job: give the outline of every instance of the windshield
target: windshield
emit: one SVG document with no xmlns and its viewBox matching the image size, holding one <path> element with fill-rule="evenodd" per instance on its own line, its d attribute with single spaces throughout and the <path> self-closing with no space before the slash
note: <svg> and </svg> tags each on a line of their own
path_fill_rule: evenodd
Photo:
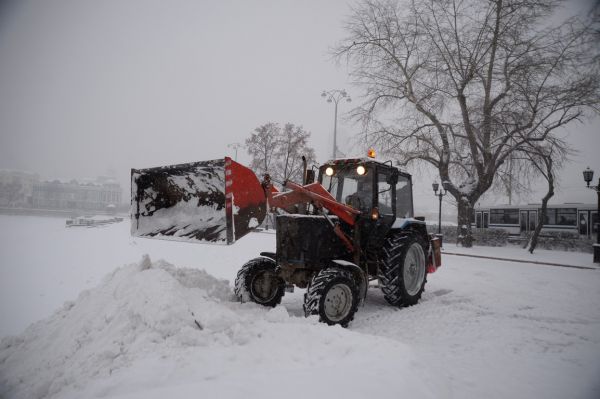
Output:
<svg viewBox="0 0 600 399">
<path fill-rule="evenodd" d="M 333 175 L 329 176 L 324 173 L 322 175 L 322 184 L 327 191 L 339 202 L 349 205 L 359 210 L 367 210 L 372 208 L 373 189 L 372 182 L 372 178 L 368 170 L 364 175 L 358 175 L 356 171 L 356 165 L 349 165 L 335 171 Z"/>
</svg>

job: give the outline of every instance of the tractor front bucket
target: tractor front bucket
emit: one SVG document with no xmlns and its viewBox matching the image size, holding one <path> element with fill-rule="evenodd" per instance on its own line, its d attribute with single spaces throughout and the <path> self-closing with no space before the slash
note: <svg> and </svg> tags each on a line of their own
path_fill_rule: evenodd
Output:
<svg viewBox="0 0 600 399">
<path fill-rule="evenodd" d="M 262 223 L 266 214 L 266 198 L 260 182 L 251 170 L 227 157 L 221 159 L 145 169 L 131 169 L 131 232 L 133 236 L 171 240 L 231 244 Z"/>
</svg>

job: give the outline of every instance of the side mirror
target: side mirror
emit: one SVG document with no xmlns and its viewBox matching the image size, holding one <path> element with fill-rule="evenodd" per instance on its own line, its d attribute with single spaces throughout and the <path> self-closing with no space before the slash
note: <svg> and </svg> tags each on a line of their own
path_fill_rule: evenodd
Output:
<svg viewBox="0 0 600 399">
<path fill-rule="evenodd" d="M 398 174 L 397 170 L 392 170 L 391 174 L 388 177 L 386 182 L 391 185 L 396 185 L 398 181 Z"/>
</svg>

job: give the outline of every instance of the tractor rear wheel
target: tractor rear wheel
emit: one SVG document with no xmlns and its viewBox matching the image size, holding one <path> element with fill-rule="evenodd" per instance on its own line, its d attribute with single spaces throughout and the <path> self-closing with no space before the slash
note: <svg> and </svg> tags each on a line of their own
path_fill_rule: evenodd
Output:
<svg viewBox="0 0 600 399">
<path fill-rule="evenodd" d="M 331 268 L 323 269 L 314 276 L 307 289 L 304 299 L 304 306 L 305 316 L 315 315 L 319 315 L 319 321 L 326 323 L 329 325 L 339 324 L 345 328 L 353 319 L 358 307 L 359 301 L 359 288 L 350 272 L 337 268 L 333 267 Z"/>
<path fill-rule="evenodd" d="M 425 254 L 426 245 L 421 237 L 412 232 L 401 232 L 387 238 L 379 256 L 379 282 L 385 298 L 391 305 L 403 307 L 411 306 L 417 303 L 421 297 L 426 283 L 427 268 Z"/>
<path fill-rule="evenodd" d="M 276 274 L 276 261 L 265 257 L 259 257 L 251 260 L 242 266 L 238 273 L 235 281 L 234 292 L 237 297 L 243 302 L 251 301 L 265 306 L 274 307 L 280 303 L 285 291 L 285 281 Z"/>
</svg>

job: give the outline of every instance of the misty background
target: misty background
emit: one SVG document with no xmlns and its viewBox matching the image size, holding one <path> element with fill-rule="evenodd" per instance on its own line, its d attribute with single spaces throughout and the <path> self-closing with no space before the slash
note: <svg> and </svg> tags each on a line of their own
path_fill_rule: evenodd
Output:
<svg viewBox="0 0 600 399">
<path fill-rule="evenodd" d="M 365 156 L 365 148 L 357 144 L 361 126 L 346 119 L 344 114 L 360 101 L 360 91 L 351 85 L 345 65 L 336 65 L 327 50 L 344 36 L 343 24 L 353 2 L 342 0 L 316 1 L 186 1 L 131 0 L 125 1 L 26 0 L 0 2 L 0 168 L 36 172 L 43 179 L 80 179 L 105 175 L 116 177 L 123 189 L 123 200 L 128 201 L 130 169 L 236 156 L 232 144 L 243 143 L 255 128 L 268 122 L 293 123 L 312 133 L 310 142 L 320 163 L 330 159 L 332 151 L 334 108 L 321 97 L 322 90 L 347 89 L 353 103 L 340 102 L 338 125 L 338 146 L 345 156 Z M 560 173 L 558 190 L 551 203 L 573 202 L 594 203 L 597 197 L 585 187 L 581 172 L 587 165 L 596 171 L 595 182 L 600 174 L 600 117 L 585 123 L 573 123 L 564 133 L 578 152 Z M 416 210 L 438 210 L 430 184 L 439 178 L 426 169 L 413 167 L 407 170 L 414 174 Z M 590 12 L 595 0 L 569 0 L 563 10 L 564 16 Z M 513 203 L 539 202 L 546 183 L 532 181 L 533 193 L 513 199 Z M 500 193 L 488 193 L 482 203 L 507 203 L 507 195 Z M 238 149 L 238 162 L 249 164 L 251 159 L 243 149 Z"/>
</svg>

